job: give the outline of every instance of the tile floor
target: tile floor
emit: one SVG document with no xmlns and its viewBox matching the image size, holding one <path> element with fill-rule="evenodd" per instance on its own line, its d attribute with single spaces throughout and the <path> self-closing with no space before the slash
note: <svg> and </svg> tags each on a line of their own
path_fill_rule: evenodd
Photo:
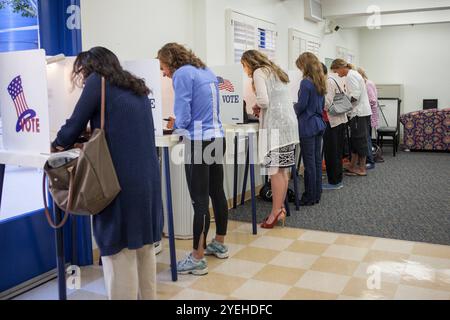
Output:
<svg viewBox="0 0 450 320">
<path fill-rule="evenodd" d="M 158 256 L 158 299 L 190 300 L 207 299 L 261 299 L 326 300 L 373 299 L 401 300 L 406 299 L 429 299 L 450 300 L 450 246 L 444 246 L 376 238 L 284 228 L 278 228 L 271 230 L 260 230 L 257 236 L 251 235 L 251 224 L 230 221 L 228 241 L 230 252 L 230 258 L 226 260 L 208 258 L 209 274 L 203 277 L 181 276 L 176 284 L 171 281 L 169 266 L 169 250 L 165 239 L 163 252 Z M 82 299 L 91 300 L 106 299 L 101 267 L 95 266 L 82 269 L 82 290 L 68 292 L 69 299 L 77 300 Z M 25 294 L 15 299 L 56 299 L 58 294 L 55 280 Z M 187 254 L 192 241 L 177 241 L 177 254 L 178 260 Z"/>
</svg>

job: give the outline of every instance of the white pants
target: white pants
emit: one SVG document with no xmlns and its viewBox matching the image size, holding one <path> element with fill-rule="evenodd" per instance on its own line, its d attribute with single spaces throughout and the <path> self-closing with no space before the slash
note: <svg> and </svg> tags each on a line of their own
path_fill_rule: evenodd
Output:
<svg viewBox="0 0 450 320">
<path fill-rule="evenodd" d="M 106 290 L 110 300 L 156 300 L 156 259 L 154 245 L 147 245 L 140 249 L 136 250 L 131 250 L 125 249 L 113 256 L 102 257 L 103 268 Z"/>
</svg>

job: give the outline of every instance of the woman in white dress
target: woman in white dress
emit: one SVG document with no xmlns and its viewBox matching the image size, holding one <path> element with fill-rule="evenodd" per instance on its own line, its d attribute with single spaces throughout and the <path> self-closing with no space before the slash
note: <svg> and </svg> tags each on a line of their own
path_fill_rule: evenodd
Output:
<svg viewBox="0 0 450 320">
<path fill-rule="evenodd" d="M 281 68 L 271 61 L 261 52 L 254 50 L 249 50 L 242 55 L 241 62 L 245 71 L 253 81 L 253 86 L 256 96 L 257 103 L 253 108 L 254 113 L 260 118 L 259 151 L 259 155 L 271 178 L 271 184 L 273 196 L 273 203 L 272 210 L 260 227 L 272 229 L 279 220 L 284 223 L 286 215 L 284 204 L 288 190 L 289 176 L 289 170 L 295 163 L 295 147 L 299 143 L 298 126 L 297 119 L 290 96 L 290 92 L 288 87 L 289 77 Z"/>
</svg>

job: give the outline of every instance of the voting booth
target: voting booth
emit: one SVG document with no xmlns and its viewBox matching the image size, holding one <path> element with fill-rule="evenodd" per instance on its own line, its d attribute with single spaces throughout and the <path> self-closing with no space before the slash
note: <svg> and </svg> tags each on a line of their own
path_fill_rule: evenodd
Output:
<svg viewBox="0 0 450 320">
<path fill-rule="evenodd" d="M 211 69 L 217 77 L 220 96 L 220 117 L 223 124 L 238 124 L 244 122 L 243 108 L 244 96 L 244 77 L 243 70 L 241 65 L 230 65 L 228 66 L 220 66 L 212 67 Z"/>
</svg>

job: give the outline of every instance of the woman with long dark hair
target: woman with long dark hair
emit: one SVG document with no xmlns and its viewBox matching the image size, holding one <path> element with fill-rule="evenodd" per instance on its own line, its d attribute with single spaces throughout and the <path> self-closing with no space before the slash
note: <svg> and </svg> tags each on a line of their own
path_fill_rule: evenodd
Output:
<svg viewBox="0 0 450 320">
<path fill-rule="evenodd" d="M 137 78 L 122 68 L 118 59 L 110 50 L 102 47 L 95 47 L 88 51 L 80 53 L 75 61 L 71 79 L 75 85 L 84 86 L 82 94 L 71 117 L 61 129 L 52 145 L 54 150 L 63 150 L 72 147 L 89 122 L 91 130 L 100 127 L 101 107 L 101 79 L 106 78 L 106 105 L 105 124 L 106 138 L 122 191 L 113 202 L 99 214 L 93 217 L 94 236 L 101 252 L 106 289 L 110 299 L 156 299 L 156 258 L 153 244 L 161 240 L 162 205 L 161 200 L 161 183 L 158 160 L 156 149 L 151 105 L 148 97 L 150 90 L 142 79 Z"/>
<path fill-rule="evenodd" d="M 217 77 L 192 51 L 177 43 L 168 43 L 159 50 L 158 55 L 164 75 L 173 79 L 173 85 L 175 93 L 174 112 L 176 117 L 170 125 L 184 137 L 186 159 L 185 164 L 186 178 L 194 210 L 193 233 L 193 251 L 183 260 L 178 263 L 177 268 L 180 274 L 204 275 L 208 273 L 207 262 L 203 255 L 213 255 L 220 259 L 225 259 L 229 257 L 228 249 L 224 244 L 228 221 L 228 206 L 223 185 L 224 178 L 223 159 L 225 148 L 224 132 L 219 115 L 219 93 Z M 206 245 L 206 240 L 210 225 L 209 201 L 210 197 L 213 206 L 216 226 L 216 235 L 212 242 Z"/>
<path fill-rule="evenodd" d="M 249 50 L 244 53 L 241 60 L 244 70 L 253 81 L 253 86 L 256 94 L 257 104 L 253 107 L 254 113 L 260 117 L 259 149 L 260 157 L 271 178 L 271 184 L 273 196 L 272 210 L 261 225 L 262 228 L 271 229 L 280 221 L 284 223 L 287 213 L 284 205 L 288 189 L 289 179 L 289 170 L 295 163 L 295 150 L 299 140 L 297 130 L 298 126 L 288 88 L 289 78 L 287 74 L 264 54 L 256 50 Z"/>
<path fill-rule="evenodd" d="M 305 52 L 299 56 L 296 62 L 297 67 L 302 71 L 303 77 L 300 86 L 298 103 L 294 104 L 299 123 L 299 129 L 300 141 L 305 169 L 305 190 L 300 203 L 305 206 L 310 206 L 320 203 L 322 192 L 322 137 L 325 131 L 326 127 L 323 117 L 323 111 L 327 89 L 326 79 L 322 65 L 317 57 L 313 53 Z"/>
</svg>

